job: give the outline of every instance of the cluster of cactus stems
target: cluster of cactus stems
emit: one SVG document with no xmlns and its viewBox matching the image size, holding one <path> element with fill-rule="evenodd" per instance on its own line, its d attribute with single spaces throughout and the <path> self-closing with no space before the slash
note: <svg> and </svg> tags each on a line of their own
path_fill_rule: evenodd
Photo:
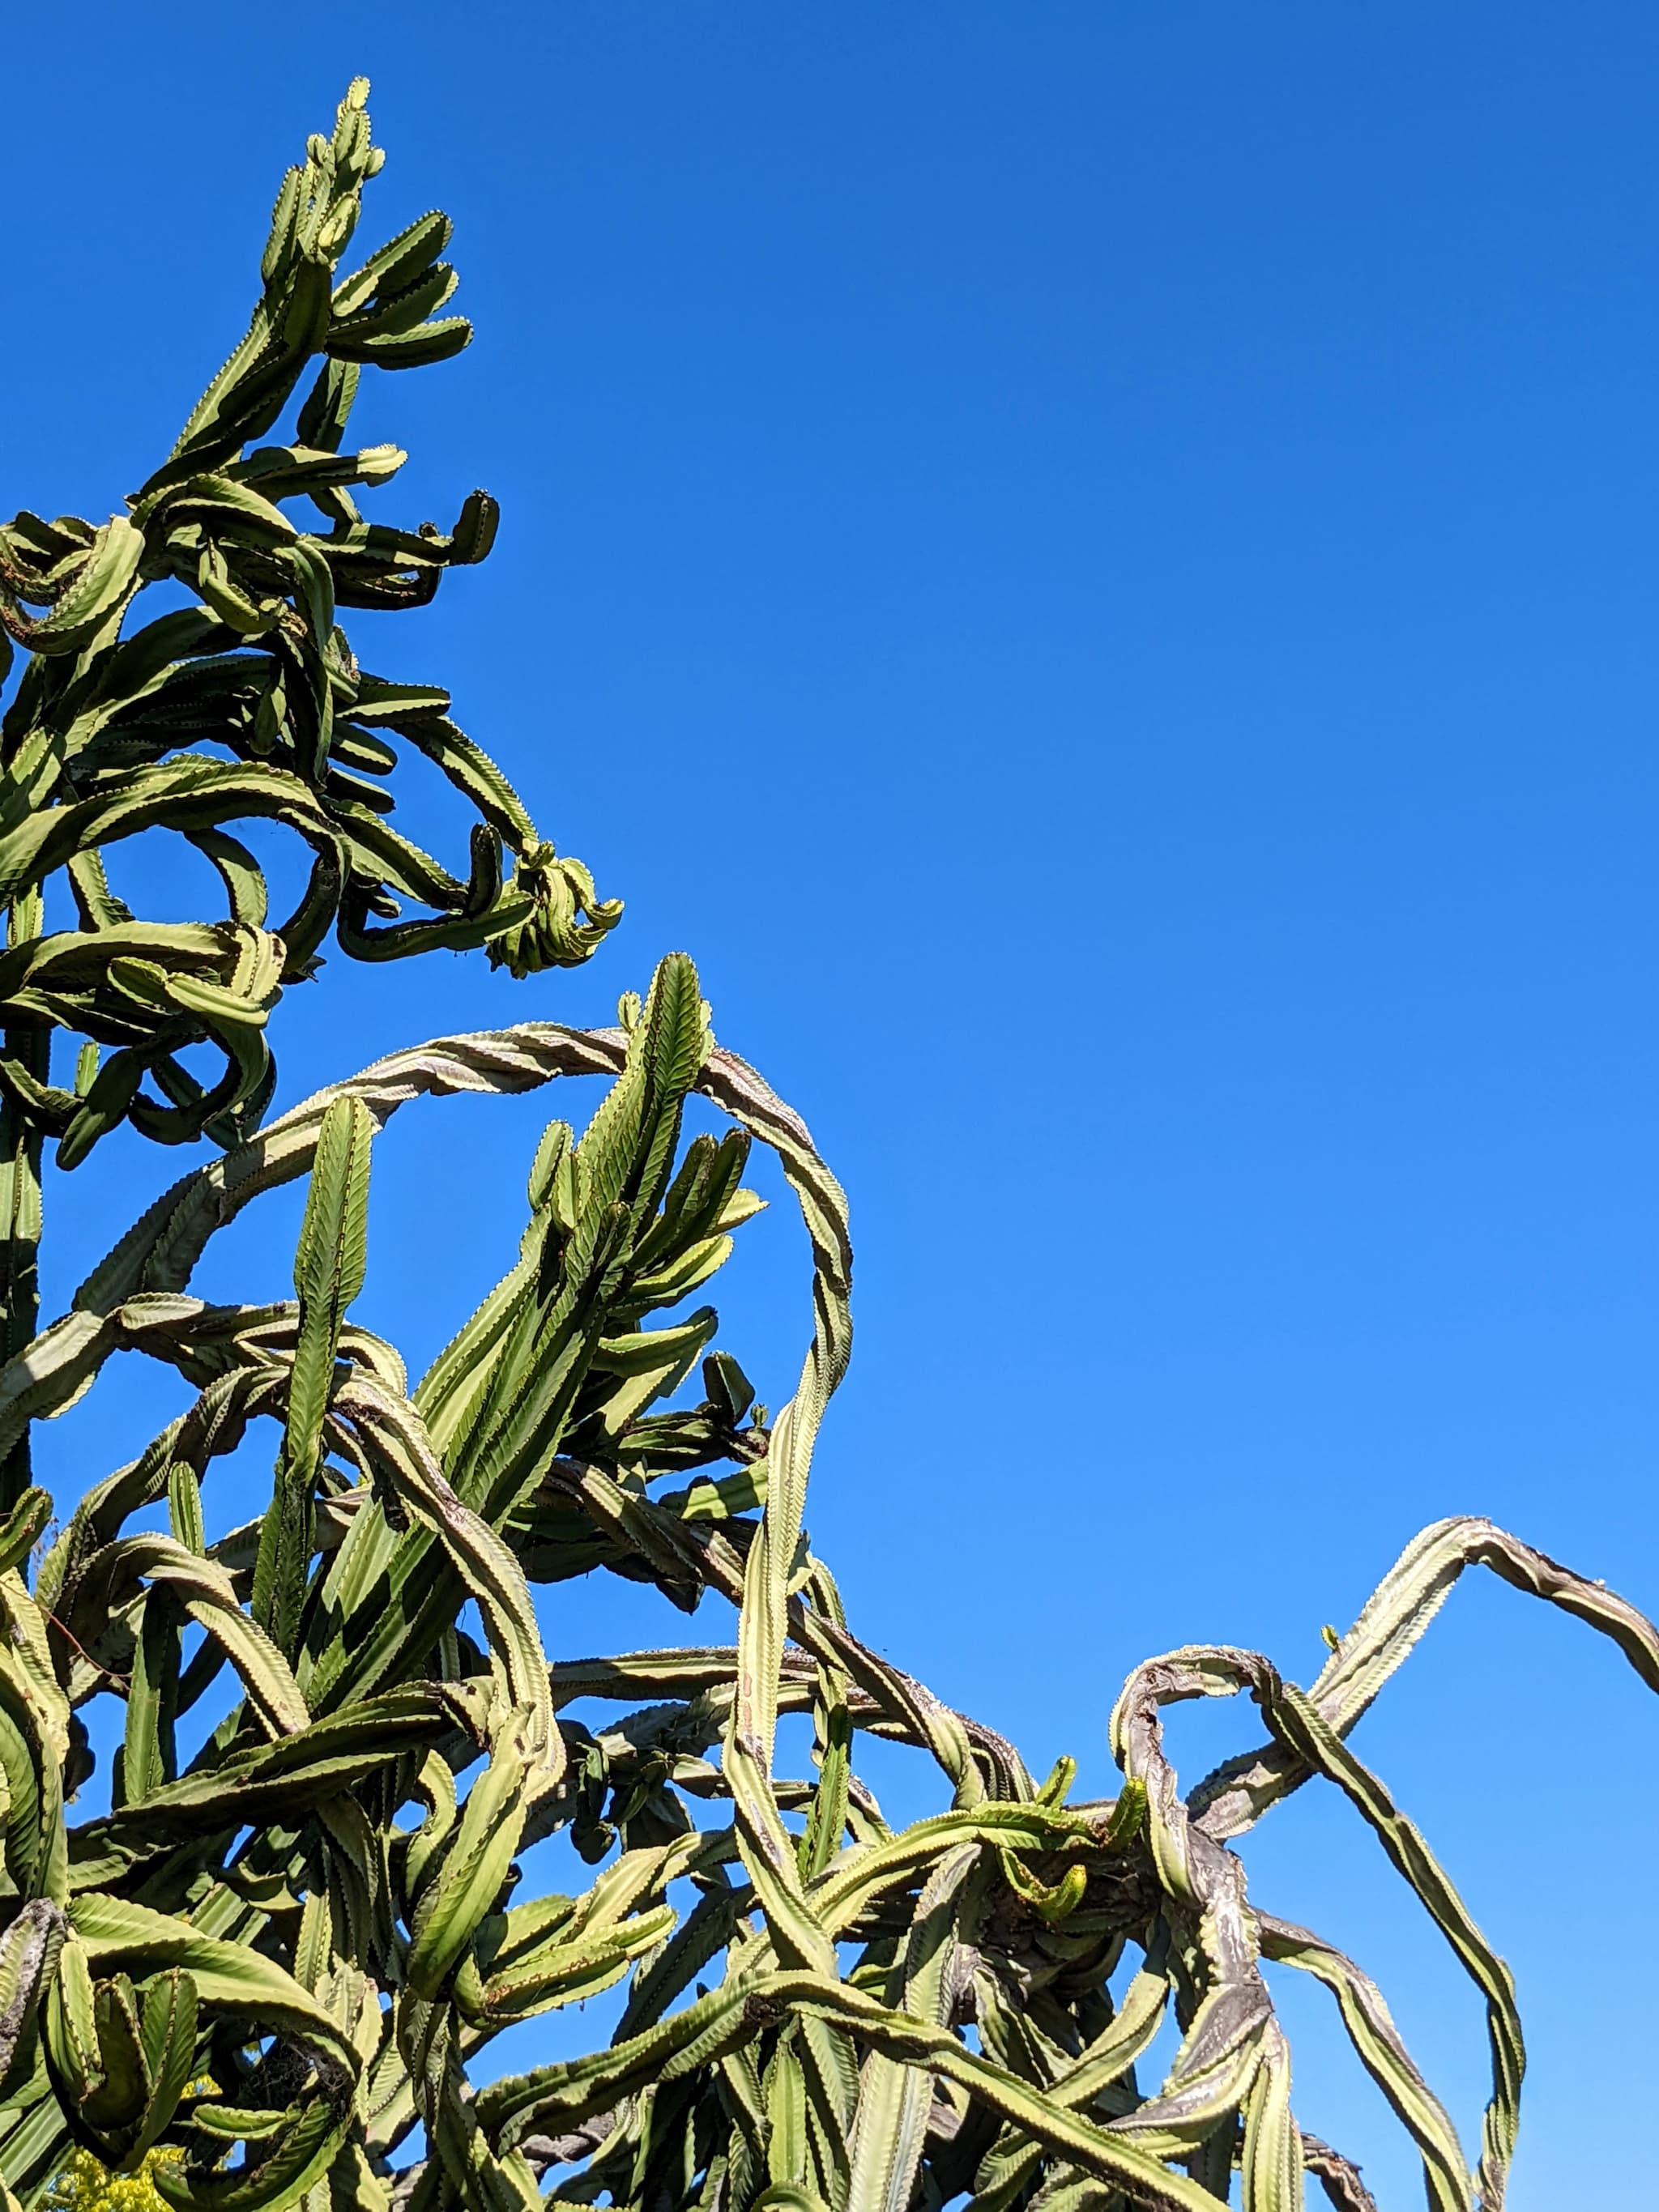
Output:
<svg viewBox="0 0 1659 2212">
<path fill-rule="evenodd" d="M 467 343 L 438 213 L 353 263 L 363 185 L 380 168 L 360 81 L 281 186 L 252 323 L 162 465 L 105 525 L 24 513 L 0 529 L 0 674 L 8 678 L 0 793 L 0 2205 L 27 2208 L 88 2155 L 186 2212 L 530 2212 L 543 2202 L 650 2212 L 1121 2212 L 1299 2207 L 1309 2175 L 1346 2212 L 1372 2203 L 1355 2164 L 1300 2126 L 1264 1961 L 1310 1973 L 1419 2153 L 1432 2212 L 1498 2212 L 1514 2144 L 1524 2055 L 1511 1982 L 1419 1832 L 1347 1746 L 1350 1732 L 1471 1563 L 1598 1627 L 1659 1688 L 1659 1633 L 1626 1602 L 1479 1520 L 1440 1522 L 1410 1546 L 1305 1690 L 1245 1650 L 1190 1647 L 1139 1667 L 1110 1717 L 1116 1799 L 1073 1802 L 1070 1761 L 1036 1782 L 1013 1748 L 859 1641 L 804 1520 L 813 1438 L 848 1358 L 850 1251 L 844 1197 L 797 1115 L 713 1036 L 691 961 L 675 953 L 602 1030 L 538 1021 L 401 1051 L 272 1120 L 271 1012 L 327 939 L 364 961 L 477 947 L 518 975 L 586 960 L 621 912 L 541 836 L 505 775 L 454 723 L 444 690 L 365 672 L 339 623 L 344 609 L 413 607 L 490 548 L 495 506 L 474 492 L 450 532 L 368 521 L 359 507 L 404 456 L 346 441 L 362 372 L 437 362 Z M 528 1218 L 502 1279 L 420 1379 L 351 1313 L 364 1277 L 369 1163 L 377 1129 L 414 1097 L 523 1091 L 579 1074 L 609 1084 L 584 1131 L 551 1121 L 528 1168 Z M 1486 2002 L 1492 2091 L 1473 2160 L 1362 1968 L 1316 1934 L 1253 1907 L 1234 1840 L 1316 1778 L 1341 1791 L 1439 1928 Z M 742 1181 L 753 1143 L 775 1152 L 810 1234 L 811 1338 L 794 1394 L 770 1422 L 699 1291 L 760 1202 Z M 124 1121 L 145 1139 L 214 1148 L 119 1237 L 62 1317 L 41 1327 L 36 1285 L 44 1149 L 67 1171 Z M 145 1450 L 70 1504 L 32 1484 L 30 1427 L 77 1401 L 118 1350 L 170 1364 L 197 1395 Z M 605 1569 L 726 1622 L 719 1641 L 577 1660 L 545 1654 L 531 1589 Z M 264 1192 L 309 1179 L 289 1302 L 209 1305 L 187 1289 L 207 1241 Z M 222 879 L 223 918 L 181 925 L 137 919 L 111 887 L 123 839 L 159 829 L 195 846 Z M 624 2008 L 605 2048 L 491 2079 L 487 2049 L 500 2031 L 625 1982 Z M 475 815 L 465 872 L 453 875 L 392 826 L 403 749 L 435 763 Z M 1182 1793 L 1161 1741 L 1165 1705 L 1245 1695 L 1261 1741 Z M 895 1832 L 855 1769 L 864 1735 L 908 1744 L 939 1770 L 940 1811 Z M 259 1420 L 277 1437 L 269 1505 L 211 1538 L 214 1468 Z M 282 823 L 311 856 L 298 907 L 273 923 L 262 868 L 228 824 Z M 595 1875 L 581 1895 L 520 1896 L 521 1855 L 561 1829 Z M 95 1764 L 82 1711 L 98 1698 L 125 1707 L 100 1813 L 76 1816 Z M 811 1716 L 811 1772 L 775 1771 L 781 1715 Z M 682 1110 L 698 1092 L 730 1127 L 685 1141 Z M 1179 2044 L 1157 2080 L 1143 2063 L 1171 2016 Z M 142 619 L 143 592 L 165 581 L 173 611 Z"/>
</svg>

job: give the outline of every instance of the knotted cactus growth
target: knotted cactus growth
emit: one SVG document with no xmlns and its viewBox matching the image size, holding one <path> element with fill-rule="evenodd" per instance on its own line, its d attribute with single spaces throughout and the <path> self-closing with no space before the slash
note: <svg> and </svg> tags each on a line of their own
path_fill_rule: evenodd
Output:
<svg viewBox="0 0 1659 2212">
<path fill-rule="evenodd" d="M 1481 1521 L 1443 1522 L 1407 1549 L 1306 1690 L 1250 1651 L 1188 1648 L 1137 1668 L 1109 1721 L 1119 1795 L 1076 1803 L 1067 1760 L 1040 1783 L 995 1730 L 958 1712 L 858 1639 L 805 1521 L 813 1441 L 849 1355 L 848 1211 L 800 1119 L 714 1036 L 691 961 L 673 953 L 601 1030 L 540 1022 L 414 1046 L 272 1119 L 271 1016 L 328 939 L 365 961 L 473 946 L 518 974 L 586 960 L 618 918 L 579 862 L 559 857 L 439 690 L 364 671 L 339 623 L 343 609 L 415 606 L 490 546 L 495 505 L 475 492 L 450 533 L 370 522 L 361 511 L 404 456 L 345 442 L 362 369 L 423 367 L 466 343 L 439 214 L 347 267 L 365 185 L 380 167 L 360 82 L 282 185 L 251 325 L 162 465 L 104 526 L 23 514 L 0 531 L 0 620 L 22 654 L 4 717 L 0 866 L 6 1339 L 0 1387 L 0 2176 L 21 2207 L 88 2156 L 186 2212 L 526 2212 L 544 2200 L 655 2212 L 1200 2212 L 1241 2186 L 1251 2212 L 1299 2205 L 1307 2173 L 1350 2212 L 1371 2202 L 1352 2162 L 1299 2127 L 1264 1960 L 1310 1972 L 1417 2148 L 1434 2212 L 1497 2212 L 1515 2139 L 1523 2054 L 1511 1981 L 1422 1838 L 1346 1738 L 1471 1564 L 1598 1627 L 1659 1688 L 1659 1634 L 1635 1609 Z M 356 1318 L 375 1133 L 412 1099 L 525 1091 L 580 1075 L 608 1086 L 584 1129 L 553 1119 L 526 1166 L 527 1215 L 499 1283 L 421 1378 Z M 1486 2004 L 1493 2091 L 1473 2162 L 1363 1969 L 1312 1932 L 1252 1910 L 1234 1840 L 1316 1778 L 1342 1791 L 1444 1935 Z M 810 1340 L 795 1392 L 771 1420 L 701 1292 L 760 1203 L 742 1180 L 753 1144 L 776 1154 L 811 1237 Z M 142 1139 L 213 1149 L 118 1237 L 63 1316 L 41 1328 L 34 1287 L 44 1147 L 68 1171 L 123 1122 Z M 30 1481 L 29 1430 L 82 1397 L 118 1349 L 173 1367 L 197 1395 L 133 1462 L 58 1502 Z M 532 1589 L 605 1571 L 652 1587 L 713 1640 L 592 1659 L 544 1650 Z M 187 1288 L 209 1239 L 276 1185 L 309 1181 L 290 1301 L 208 1305 Z M 111 887 L 123 840 L 143 830 L 185 838 L 218 869 L 225 913 L 190 925 L 137 919 Z M 1263 1741 L 1183 1793 L 1161 1744 L 1166 1704 L 1215 1695 L 1253 1699 Z M 625 1982 L 620 2020 L 605 2047 L 497 2079 L 489 2047 L 501 2031 Z M 392 827 L 403 749 L 435 761 L 475 815 L 466 871 L 453 874 Z M 939 1810 L 896 1832 L 857 1771 L 869 1735 L 909 1745 L 938 1771 Z M 243 1526 L 213 1507 L 216 1473 L 256 1421 L 276 1439 L 269 1503 Z M 274 926 L 257 859 L 229 824 L 276 822 L 309 848 L 305 894 Z M 522 1895 L 521 1855 L 562 1829 L 594 1875 L 580 1895 Z M 777 1771 L 781 1715 L 811 1716 L 810 1772 Z M 725 1117 L 725 1135 L 682 1133 L 694 1092 Z M 1142 2064 L 1170 2014 L 1179 2045 L 1159 2080 Z M 143 591 L 167 581 L 170 611 L 143 620 Z M 95 1793 L 93 1746 L 119 1742 Z"/>
</svg>

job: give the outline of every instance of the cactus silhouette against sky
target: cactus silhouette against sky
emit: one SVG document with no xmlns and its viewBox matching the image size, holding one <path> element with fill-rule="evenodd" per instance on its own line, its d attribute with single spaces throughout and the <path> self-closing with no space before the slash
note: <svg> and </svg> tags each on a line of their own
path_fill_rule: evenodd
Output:
<svg viewBox="0 0 1659 2212">
<path fill-rule="evenodd" d="M 1411 1545 L 1305 1691 L 1250 1651 L 1191 1647 L 1137 1668 L 1111 1719 L 1119 1796 L 1073 1803 L 1069 1760 L 1039 1783 L 997 1732 L 954 1711 L 855 1636 L 805 1518 L 813 1440 L 850 1352 L 848 1210 L 800 1119 L 714 1036 L 691 960 L 672 953 L 606 1030 L 538 1023 L 414 1045 L 268 1121 L 276 1074 L 267 1037 L 284 988 L 311 975 L 325 939 L 367 962 L 477 947 L 516 975 L 586 961 L 619 919 L 579 861 L 559 856 L 439 690 L 363 669 L 341 612 L 417 606 L 491 546 L 495 506 L 475 491 L 449 533 L 365 519 L 402 453 L 345 441 L 363 370 L 436 363 L 468 343 L 437 213 L 352 263 L 363 187 L 379 169 L 361 80 L 281 187 L 252 323 L 161 466 L 105 525 L 22 514 L 0 530 L 0 621 L 20 654 L 3 723 L 4 1364 L 0 1377 L 0 2170 L 10 2203 L 105 2169 L 201 2211 L 526 2212 L 546 2199 L 665 2212 L 931 2212 L 967 2197 L 978 2212 L 1200 2211 L 1241 2184 L 1249 2212 L 1289 2212 L 1310 2172 L 1340 2208 L 1371 2202 L 1353 2165 L 1298 2127 L 1264 1960 L 1308 1971 L 1419 2149 L 1434 2212 L 1497 2212 L 1514 2142 L 1523 2056 L 1511 1982 L 1421 1837 L 1346 1738 L 1471 1564 L 1597 1626 L 1659 1688 L 1659 1633 L 1631 1607 L 1480 1520 L 1443 1522 Z M 411 1099 L 522 1091 L 579 1075 L 608 1085 L 584 1130 L 554 1119 L 527 1166 L 527 1218 L 499 1284 L 412 1386 L 397 1350 L 356 1322 L 375 1132 Z M 1362 1968 L 1309 1930 L 1253 1911 L 1233 1841 L 1315 1777 L 1344 1793 L 1442 1930 L 1486 2003 L 1493 2091 L 1473 2162 Z M 811 1242 L 811 1337 L 795 1393 L 771 1419 L 699 1292 L 761 1202 L 742 1181 L 753 1143 L 777 1155 Z M 67 1171 L 125 1122 L 145 1139 L 213 1150 L 118 1235 L 63 1316 L 40 1328 L 36 1283 L 44 1149 Z M 57 1502 L 30 1480 L 29 1428 L 75 1402 L 121 1349 L 173 1367 L 197 1395 L 133 1463 Z M 717 1640 L 592 1659 L 544 1651 L 532 1588 L 605 1570 L 649 1586 Z M 208 1305 L 187 1288 L 208 1240 L 263 1193 L 307 1177 L 292 1301 Z M 158 830 L 195 846 L 223 882 L 219 919 L 146 922 L 118 896 L 124 839 Z M 606 2047 L 496 2079 L 488 2047 L 500 2031 L 627 1980 L 625 2009 Z M 1264 1739 L 1182 1794 L 1161 1742 L 1164 1705 L 1245 1695 Z M 435 762 L 474 816 L 465 871 L 454 874 L 392 827 L 402 750 Z M 856 1769 L 867 1735 L 908 1744 L 939 1772 L 940 1810 L 896 1832 Z M 215 1468 L 258 1420 L 278 1439 L 264 1510 L 210 1538 Z M 233 825 L 259 819 L 293 832 L 310 857 L 298 907 L 273 921 L 261 867 Z M 520 1897 L 520 1854 L 562 1830 L 595 1875 L 580 1896 Z M 777 1722 L 811 1717 L 811 1772 L 777 1771 Z M 120 1736 L 91 1810 L 94 1738 L 82 1715 L 102 1701 Z M 1160 2080 L 1137 2074 L 1171 2014 L 1180 2034 Z M 682 1135 L 694 1093 L 725 1117 L 726 1134 Z"/>
</svg>

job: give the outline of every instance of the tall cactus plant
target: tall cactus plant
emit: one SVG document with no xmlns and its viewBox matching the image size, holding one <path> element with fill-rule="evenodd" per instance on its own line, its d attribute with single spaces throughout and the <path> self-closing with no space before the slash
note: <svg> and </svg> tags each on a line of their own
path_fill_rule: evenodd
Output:
<svg viewBox="0 0 1659 2212">
<path fill-rule="evenodd" d="M 449 533 L 366 519 L 403 454 L 346 440 L 363 372 L 434 363 L 466 344 L 440 214 L 353 261 L 363 189 L 379 168 L 361 81 L 281 186 L 249 330 L 191 412 L 172 453 L 108 523 L 21 514 L 0 530 L 0 617 L 8 640 L 0 852 L 4 1343 L 0 1357 L 0 2167 L 6 2207 L 33 2205 L 74 2160 L 141 2175 L 179 2212 L 527 2212 L 543 2200 L 658 2212 L 1201 2212 L 1241 2185 L 1250 2212 L 1298 2206 L 1309 2173 L 1348 2212 L 1372 2202 L 1352 2162 L 1298 2127 L 1264 1960 L 1311 1973 L 1418 2150 L 1434 2212 L 1497 2212 L 1515 2139 L 1523 2054 L 1511 1981 L 1423 1838 L 1346 1739 L 1470 1564 L 1600 1628 L 1659 1689 L 1659 1632 L 1631 1607 L 1481 1521 L 1443 1522 L 1408 1547 L 1306 1690 L 1246 1650 L 1188 1648 L 1137 1668 L 1110 1719 L 1118 1796 L 1075 1803 L 1069 1761 L 1038 1783 L 1013 1748 L 860 1642 L 805 1518 L 813 1440 L 849 1353 L 845 1200 L 798 1116 L 714 1036 L 690 960 L 674 953 L 601 1030 L 540 1022 L 416 1045 L 272 1119 L 271 1017 L 326 940 L 368 962 L 472 946 L 517 974 L 585 961 L 619 917 L 579 862 L 558 855 L 438 689 L 365 671 L 341 626 L 346 610 L 414 607 L 490 548 L 495 504 L 474 492 Z M 527 1168 L 527 1217 L 499 1283 L 421 1378 L 356 1319 L 375 1132 L 410 1099 L 524 1091 L 582 1074 L 609 1086 L 585 1128 L 552 1120 Z M 1486 2005 L 1493 2090 L 1473 2161 L 1364 1970 L 1314 1933 L 1252 1909 L 1234 1840 L 1316 1778 L 1343 1793 L 1440 1929 Z M 760 1202 L 742 1179 L 754 1143 L 775 1152 L 811 1235 L 811 1338 L 794 1395 L 770 1421 L 701 1291 Z M 144 1139 L 213 1148 L 116 1240 L 62 1317 L 40 1327 L 36 1285 L 44 1151 L 66 1172 L 124 1122 Z M 30 1428 L 78 1400 L 120 1349 L 173 1367 L 196 1395 L 135 1461 L 56 1504 L 30 1480 Z M 650 1585 L 714 1640 L 595 1659 L 544 1651 L 532 1587 L 605 1571 Z M 290 1301 L 214 1306 L 187 1288 L 208 1240 L 268 1190 L 309 1180 Z M 223 883 L 223 915 L 187 924 L 143 921 L 117 895 L 123 839 L 159 829 L 204 854 Z M 623 1982 L 626 2002 L 605 2047 L 493 2079 L 487 2050 L 502 2030 Z M 1248 1695 L 1265 1739 L 1182 1794 L 1161 1741 L 1170 1701 Z M 465 871 L 453 874 L 392 826 L 403 751 L 434 761 L 475 816 Z M 941 1810 L 896 1832 L 856 1771 L 868 1735 L 909 1744 L 939 1771 Z M 269 1504 L 243 1527 L 211 1510 L 216 1467 L 258 1421 L 276 1438 Z M 300 903 L 274 923 L 260 866 L 232 824 L 275 822 L 311 855 Z M 521 1896 L 520 1855 L 560 1830 L 595 1873 L 580 1895 Z M 100 1700 L 120 1735 L 97 1812 L 77 1815 Z M 777 1722 L 811 1716 L 811 1771 L 778 1771 Z M 719 1109 L 726 1133 L 684 1138 L 694 1092 Z M 1168 2015 L 1179 2045 L 1160 2080 L 1142 2064 Z"/>
</svg>

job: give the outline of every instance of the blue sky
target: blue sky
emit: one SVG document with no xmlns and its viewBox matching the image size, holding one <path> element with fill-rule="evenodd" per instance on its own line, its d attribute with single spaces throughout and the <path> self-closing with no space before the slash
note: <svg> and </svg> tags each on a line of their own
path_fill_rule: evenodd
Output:
<svg viewBox="0 0 1659 2212">
<path fill-rule="evenodd" d="M 289 1099 L 404 1041 L 528 1016 L 598 1021 L 672 946 L 696 955 L 720 1031 L 804 1111 L 851 1193 L 859 1255 L 855 1369 L 826 1432 L 810 1517 L 864 1634 L 949 1697 L 1106 1789 L 1105 1715 L 1134 1661 L 1191 1638 L 1256 1645 L 1304 1681 L 1403 1543 L 1428 1520 L 1478 1511 L 1659 1609 L 1656 942 L 1659 17 L 1623 0 L 1370 5 L 727 0 L 332 7 L 322 16 L 99 0 L 7 27 L 9 339 L 0 353 L 0 503 L 104 515 L 151 466 L 242 325 L 275 181 L 358 70 L 390 157 L 369 228 L 447 207 L 477 343 L 459 363 L 369 391 L 357 419 L 415 457 L 381 509 L 447 519 L 475 482 L 505 504 L 497 555 L 362 650 L 399 674 L 453 684 L 459 720 L 507 766 L 548 831 L 629 902 L 625 924 L 587 971 L 514 986 L 471 957 L 327 979 L 285 1005 L 276 1036 Z M 1612 2145 L 1652 2092 L 1641 1962 L 1659 1936 L 1644 1862 L 1659 1805 L 1659 1710 L 1608 1647 L 1508 1590 L 1468 1583 L 1356 1740 L 1431 1838 L 1519 1978 L 1533 2054 L 1516 2212 L 1559 2203 L 1590 2140 L 1621 2205 L 1659 2201 Z M 539 1110 L 535 1103 L 412 1109 L 380 1145 L 368 1318 L 427 1355 L 506 1260 Z M 1304 1792 L 1246 1848 L 1261 1901 L 1341 1941 L 1378 1972 L 1416 2053 L 1473 2129 L 1483 2064 L 1480 2008 L 1349 1814 Z M 1419 2202 L 1413 2166 L 1313 1994 L 1287 1990 L 1302 2119 L 1357 2154 L 1386 2205 Z M 787 1393 L 807 1315 L 801 1239 L 776 1207 L 730 1273 L 726 1334 L 775 1402 Z M 124 1142 L 52 1194 L 54 1296 L 178 1163 Z M 51 1440 L 49 1479 L 76 1487 L 134 1449 L 172 1400 L 127 1375 Z M 674 1638 L 678 1623 L 611 1582 L 549 1605 L 549 1643 L 564 1652 Z M 299 1201 L 247 1217 L 200 1279 L 214 1296 L 281 1294 Z M 1173 1721 L 1183 1771 L 1255 1738 L 1231 1707 Z M 917 1784 L 897 1765 L 877 1779 L 900 1811 Z"/>
</svg>

